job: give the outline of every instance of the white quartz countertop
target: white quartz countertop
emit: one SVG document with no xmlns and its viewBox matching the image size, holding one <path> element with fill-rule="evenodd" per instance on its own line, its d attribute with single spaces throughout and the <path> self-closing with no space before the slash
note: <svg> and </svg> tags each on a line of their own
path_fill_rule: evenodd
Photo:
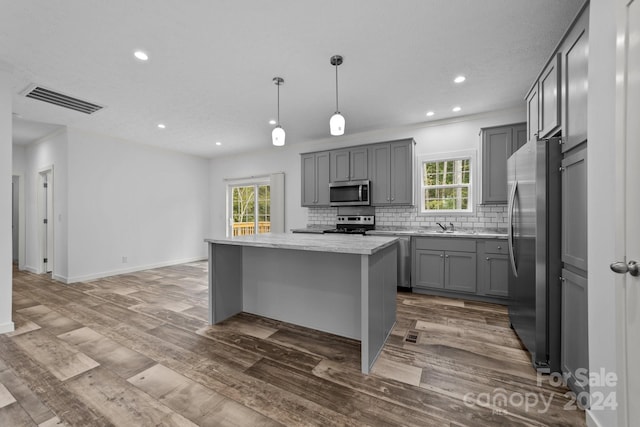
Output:
<svg viewBox="0 0 640 427">
<path fill-rule="evenodd" d="M 443 232 L 437 229 L 421 228 L 376 228 L 375 230 L 367 231 L 367 235 L 371 237 L 376 236 L 411 236 L 459 238 L 505 239 L 509 236 L 506 231 L 492 230 L 456 230 L 453 232 Z M 335 228 L 330 226 L 312 226 L 312 227 L 293 229 L 290 231 L 297 233 L 322 234 L 323 230 Z"/>
<path fill-rule="evenodd" d="M 299 233 L 268 233 L 245 236 L 214 238 L 204 239 L 209 243 L 244 246 L 271 248 L 288 249 L 307 251 L 328 252 L 367 255 L 371 255 L 393 244 L 399 239 L 394 236 L 348 235 Z"/>
</svg>

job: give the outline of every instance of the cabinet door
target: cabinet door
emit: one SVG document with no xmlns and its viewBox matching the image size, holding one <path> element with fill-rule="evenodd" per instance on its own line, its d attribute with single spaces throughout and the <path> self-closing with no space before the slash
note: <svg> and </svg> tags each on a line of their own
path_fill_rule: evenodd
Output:
<svg viewBox="0 0 640 427">
<path fill-rule="evenodd" d="M 508 153 L 508 157 L 509 156 L 516 151 L 521 147 L 528 141 L 527 136 L 527 127 L 526 123 L 519 125 L 515 125 L 513 128 L 512 142 L 511 153 Z"/>
<path fill-rule="evenodd" d="M 563 145 L 563 152 L 570 149 L 587 140 L 587 118 L 588 66 L 588 8 L 575 24 L 562 47 L 562 83 L 563 87 L 562 96 L 562 122 L 563 136 L 567 139 Z"/>
<path fill-rule="evenodd" d="M 301 206 L 315 206 L 316 200 L 316 189 L 317 185 L 316 180 L 316 158 L 315 154 L 305 154 L 301 156 L 301 176 L 302 180 L 301 185 Z"/>
<path fill-rule="evenodd" d="M 348 181 L 350 180 L 350 154 L 349 150 L 336 150 L 330 152 L 330 166 L 331 182 Z"/>
<path fill-rule="evenodd" d="M 540 132 L 539 136 L 542 138 L 552 135 L 560 127 L 560 92 L 559 75 L 560 54 L 556 54 L 551 60 L 543 72 L 539 80 L 539 98 L 540 106 L 539 122 Z"/>
<path fill-rule="evenodd" d="M 572 390 L 577 393 L 588 390 L 588 385 L 579 384 L 575 376 L 577 369 L 588 369 L 588 323 L 587 306 L 588 302 L 587 285 L 587 279 L 571 272 L 563 269 L 562 274 L 561 323 L 561 365 L 562 373 L 568 377 L 567 383 Z"/>
<path fill-rule="evenodd" d="M 476 253 L 448 251 L 445 254 L 445 289 L 450 290 L 469 292 L 476 293 Z"/>
<path fill-rule="evenodd" d="M 316 199 L 315 206 L 329 206 L 329 192 L 330 170 L 330 157 L 329 152 L 316 153 Z"/>
<path fill-rule="evenodd" d="M 485 254 L 484 259 L 479 261 L 484 265 L 483 272 L 484 288 L 482 294 L 503 297 L 508 297 L 508 256 L 499 254 Z"/>
<path fill-rule="evenodd" d="M 390 166 L 390 203 L 398 205 L 413 205 L 413 140 L 400 142 L 391 143 L 390 148 L 391 159 Z"/>
<path fill-rule="evenodd" d="M 565 157 L 562 161 L 562 251 L 561 257 L 563 262 L 585 271 L 587 270 L 587 151 L 584 147 L 578 151 Z"/>
<path fill-rule="evenodd" d="M 536 137 L 539 133 L 539 106 L 538 85 L 537 81 L 536 83 L 529 93 L 526 99 L 527 109 L 527 141 L 532 139 Z"/>
<path fill-rule="evenodd" d="M 445 285 L 444 256 L 444 251 L 426 250 L 416 250 L 415 253 L 414 281 L 413 286 L 429 288 L 444 289 Z"/>
<path fill-rule="evenodd" d="M 354 149 L 350 150 L 350 180 L 364 180 L 369 179 L 368 166 L 368 150 L 365 146 L 365 148 Z"/>
<path fill-rule="evenodd" d="M 369 152 L 370 162 L 371 166 L 370 170 L 371 188 L 371 201 L 372 205 L 382 205 L 389 204 L 391 197 L 389 192 L 390 180 L 390 154 L 391 150 L 389 144 L 381 144 L 370 147 Z"/>
<path fill-rule="evenodd" d="M 507 126 L 503 127 L 487 129 L 483 131 L 482 145 L 482 204 L 501 203 L 506 203 L 507 199 L 507 147 L 511 147 L 512 141 L 512 126 Z"/>
</svg>

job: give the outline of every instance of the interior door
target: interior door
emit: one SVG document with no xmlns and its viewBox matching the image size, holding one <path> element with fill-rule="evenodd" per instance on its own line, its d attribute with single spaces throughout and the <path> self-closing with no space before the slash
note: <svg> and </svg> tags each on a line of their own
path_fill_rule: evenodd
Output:
<svg viewBox="0 0 640 427">
<path fill-rule="evenodd" d="M 617 0 L 620 11 L 618 25 L 619 39 L 623 38 L 627 43 L 618 43 L 619 72 L 624 74 L 625 78 L 617 93 L 623 107 L 626 120 L 619 122 L 617 130 L 618 136 L 618 148 L 624 151 L 624 156 L 619 156 L 620 162 L 617 166 L 619 170 L 623 171 L 622 188 L 616 199 L 617 211 L 621 212 L 623 228 L 622 233 L 617 233 L 616 248 L 618 255 L 618 262 L 611 265 L 613 270 L 623 274 L 618 274 L 616 303 L 618 314 L 618 340 L 619 392 L 617 398 L 620 408 L 620 425 L 633 426 L 640 420 L 640 370 L 640 306 L 640 277 L 637 266 L 634 262 L 640 262 L 640 192 L 636 189 L 640 179 L 640 122 L 638 118 L 640 114 L 640 0 Z"/>
</svg>

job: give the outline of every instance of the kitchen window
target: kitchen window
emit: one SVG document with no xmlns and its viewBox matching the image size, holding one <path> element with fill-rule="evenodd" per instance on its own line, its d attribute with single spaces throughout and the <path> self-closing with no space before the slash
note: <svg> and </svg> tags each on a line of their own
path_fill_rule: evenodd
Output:
<svg viewBox="0 0 640 427">
<path fill-rule="evenodd" d="M 420 194 L 419 198 L 420 204 L 420 213 L 424 214 L 435 213 L 473 213 L 473 167 L 475 156 L 473 152 L 458 152 L 460 153 L 442 154 L 435 156 L 424 156 L 420 158 Z"/>
</svg>

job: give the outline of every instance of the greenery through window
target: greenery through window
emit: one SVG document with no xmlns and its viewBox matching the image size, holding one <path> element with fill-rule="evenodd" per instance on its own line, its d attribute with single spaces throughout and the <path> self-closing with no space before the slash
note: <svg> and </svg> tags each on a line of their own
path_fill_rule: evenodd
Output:
<svg viewBox="0 0 640 427">
<path fill-rule="evenodd" d="M 266 233 L 270 232 L 270 223 L 271 219 L 270 210 L 270 185 L 244 185 L 231 187 L 232 193 L 232 236 Z"/>
<path fill-rule="evenodd" d="M 422 161 L 421 166 L 421 213 L 445 211 L 466 212 L 472 212 L 471 183 L 471 158 L 462 158 L 458 159 Z"/>
</svg>

